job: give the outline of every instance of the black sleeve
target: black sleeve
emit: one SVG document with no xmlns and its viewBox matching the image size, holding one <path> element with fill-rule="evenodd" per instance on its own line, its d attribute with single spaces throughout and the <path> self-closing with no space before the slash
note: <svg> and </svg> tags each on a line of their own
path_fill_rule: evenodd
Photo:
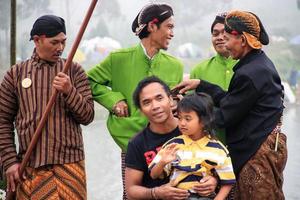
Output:
<svg viewBox="0 0 300 200">
<path fill-rule="evenodd" d="M 197 88 L 196 87 L 196 92 L 203 92 L 209 94 L 213 99 L 215 106 L 219 106 L 220 101 L 226 94 L 226 92 L 222 90 L 219 86 L 208 82 L 203 80 L 201 80 L 201 82 Z"/>
<path fill-rule="evenodd" d="M 215 120 L 218 127 L 224 128 L 238 124 L 250 111 L 257 100 L 259 96 L 259 92 L 254 85 L 252 81 L 249 77 L 245 76 L 240 76 L 232 82 L 232 89 L 228 92 L 226 94 L 219 102 L 219 106 L 215 110 Z"/>
<path fill-rule="evenodd" d="M 144 152 L 134 141 L 130 141 L 128 145 L 128 146 L 125 159 L 125 163 L 126 167 L 132 168 L 137 170 L 144 171 L 146 161 L 145 160 L 143 153 Z"/>
</svg>

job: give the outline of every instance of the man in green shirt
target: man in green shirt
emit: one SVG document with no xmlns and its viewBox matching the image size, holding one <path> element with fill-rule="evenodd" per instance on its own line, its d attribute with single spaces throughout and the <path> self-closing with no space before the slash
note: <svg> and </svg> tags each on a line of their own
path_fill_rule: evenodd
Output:
<svg viewBox="0 0 300 200">
<path fill-rule="evenodd" d="M 190 79 L 199 79 L 204 80 L 217 85 L 221 87 L 222 89 L 227 91 L 231 79 L 233 75 L 233 71 L 232 69 L 237 62 L 238 61 L 229 57 L 229 53 L 225 47 L 224 34 L 224 24 L 226 13 L 221 13 L 223 14 L 217 15 L 211 27 L 211 32 L 212 38 L 211 36 L 212 43 L 217 54 L 214 56 L 197 64 L 192 70 L 190 74 Z M 225 133 L 221 130 L 217 130 L 217 137 L 225 144 Z"/>
<path fill-rule="evenodd" d="M 173 29 L 174 27 L 173 10 L 169 5 L 158 3 L 151 3 L 142 8 L 135 19 L 132 24 L 132 31 L 142 40 L 137 46 L 117 51 L 112 53 L 103 61 L 88 71 L 88 75 L 94 100 L 101 104 L 110 111 L 107 123 L 108 129 L 114 140 L 122 150 L 122 173 L 124 181 L 124 173 L 125 166 L 124 164 L 125 154 L 129 140 L 136 134 L 142 130 L 147 125 L 148 121 L 134 105 L 132 95 L 139 81 L 149 76 L 156 76 L 166 82 L 169 87 L 173 87 L 182 81 L 183 73 L 183 66 L 181 62 L 173 56 L 169 55 L 161 50 L 167 50 L 170 42 L 174 35 Z M 126 194 L 123 193 L 124 200 Z"/>
</svg>

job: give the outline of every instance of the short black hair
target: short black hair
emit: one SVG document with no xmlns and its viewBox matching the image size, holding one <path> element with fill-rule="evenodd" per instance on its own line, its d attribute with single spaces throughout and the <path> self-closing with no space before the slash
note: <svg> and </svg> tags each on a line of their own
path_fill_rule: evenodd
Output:
<svg viewBox="0 0 300 200">
<path fill-rule="evenodd" d="M 144 6 L 140 12 L 138 14 L 132 23 L 132 30 L 135 34 L 139 36 L 140 39 L 146 38 L 150 34 L 147 29 L 148 29 L 148 26 L 149 22 L 155 23 L 158 27 L 159 28 L 160 28 L 160 24 L 167 19 L 174 15 L 173 10 L 171 6 L 165 3 L 161 3 L 155 2 L 157 3 L 150 3 Z"/>
<path fill-rule="evenodd" d="M 143 89 L 144 88 L 148 85 L 152 83 L 159 83 L 163 88 L 167 95 L 168 96 L 172 95 L 170 89 L 167 84 L 157 77 L 155 76 L 150 76 L 140 81 L 137 86 L 133 94 L 133 99 L 134 103 L 137 108 L 141 108 L 140 103 L 140 94 Z"/>
<path fill-rule="evenodd" d="M 204 93 L 193 93 L 185 96 L 182 100 L 178 102 L 177 109 L 177 113 L 184 112 L 188 112 L 195 111 L 197 115 L 201 121 L 204 126 L 203 128 L 203 132 L 212 136 L 215 136 L 215 128 L 213 110 L 214 104 L 212 99 L 208 94 Z"/>
<path fill-rule="evenodd" d="M 211 35 L 213 32 L 214 27 L 217 23 L 224 24 L 225 24 L 225 19 L 227 15 L 227 13 L 225 12 L 223 13 L 219 13 L 221 14 L 216 15 L 215 19 L 212 24 L 211 27 Z"/>
</svg>

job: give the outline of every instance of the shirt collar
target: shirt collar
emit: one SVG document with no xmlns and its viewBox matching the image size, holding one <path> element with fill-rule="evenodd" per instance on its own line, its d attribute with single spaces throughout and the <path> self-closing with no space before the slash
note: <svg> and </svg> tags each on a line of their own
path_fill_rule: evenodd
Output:
<svg viewBox="0 0 300 200">
<path fill-rule="evenodd" d="M 244 65 L 250 62 L 256 58 L 256 56 L 264 52 L 260 49 L 254 49 L 252 50 L 246 54 L 243 58 L 240 59 L 238 63 L 234 66 L 233 70 L 234 72 L 238 69 L 242 67 Z"/>
<path fill-rule="evenodd" d="M 231 56 L 227 57 L 227 58 L 223 56 L 218 53 L 217 53 L 215 57 L 218 62 L 225 63 L 226 62 L 233 61 L 233 60 Z"/>
<path fill-rule="evenodd" d="M 40 58 L 37 53 L 35 47 L 34 49 L 31 57 L 32 63 L 32 65 L 39 68 L 40 67 L 44 65 L 53 66 L 55 66 L 57 64 L 58 61 L 59 62 L 61 58 L 58 59 L 57 61 L 57 62 L 56 62 L 52 63 L 54 62 L 49 62 Z"/>
<path fill-rule="evenodd" d="M 209 137 L 211 136 L 205 136 L 200 139 L 196 141 L 193 140 L 189 137 L 185 135 L 182 135 L 183 140 L 184 138 L 185 145 L 189 145 L 196 144 L 199 146 L 201 147 L 199 148 L 204 148 L 210 140 Z"/>
<path fill-rule="evenodd" d="M 141 46 L 145 55 L 149 60 L 153 60 L 156 56 L 158 53 L 157 53 L 151 58 L 147 53 L 146 49 L 142 43 L 140 43 Z"/>
</svg>

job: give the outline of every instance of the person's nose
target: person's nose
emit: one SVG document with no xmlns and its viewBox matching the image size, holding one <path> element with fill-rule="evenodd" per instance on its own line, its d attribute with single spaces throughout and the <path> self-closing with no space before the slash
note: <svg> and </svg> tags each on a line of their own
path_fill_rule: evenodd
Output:
<svg viewBox="0 0 300 200">
<path fill-rule="evenodd" d="M 152 108 L 153 110 L 157 110 L 160 106 L 158 101 L 153 101 L 152 104 Z"/>
<path fill-rule="evenodd" d="M 224 40 L 224 32 L 221 32 L 217 37 L 218 40 Z"/>
<path fill-rule="evenodd" d="M 185 127 L 186 123 L 185 124 L 185 120 L 182 119 L 178 121 L 179 126 L 184 127 Z"/>
<path fill-rule="evenodd" d="M 64 44 L 60 43 L 59 42 L 57 50 L 59 51 L 63 51 L 64 47 Z"/>
<path fill-rule="evenodd" d="M 173 38 L 174 36 L 174 32 L 172 28 L 170 31 L 170 37 Z"/>
</svg>

